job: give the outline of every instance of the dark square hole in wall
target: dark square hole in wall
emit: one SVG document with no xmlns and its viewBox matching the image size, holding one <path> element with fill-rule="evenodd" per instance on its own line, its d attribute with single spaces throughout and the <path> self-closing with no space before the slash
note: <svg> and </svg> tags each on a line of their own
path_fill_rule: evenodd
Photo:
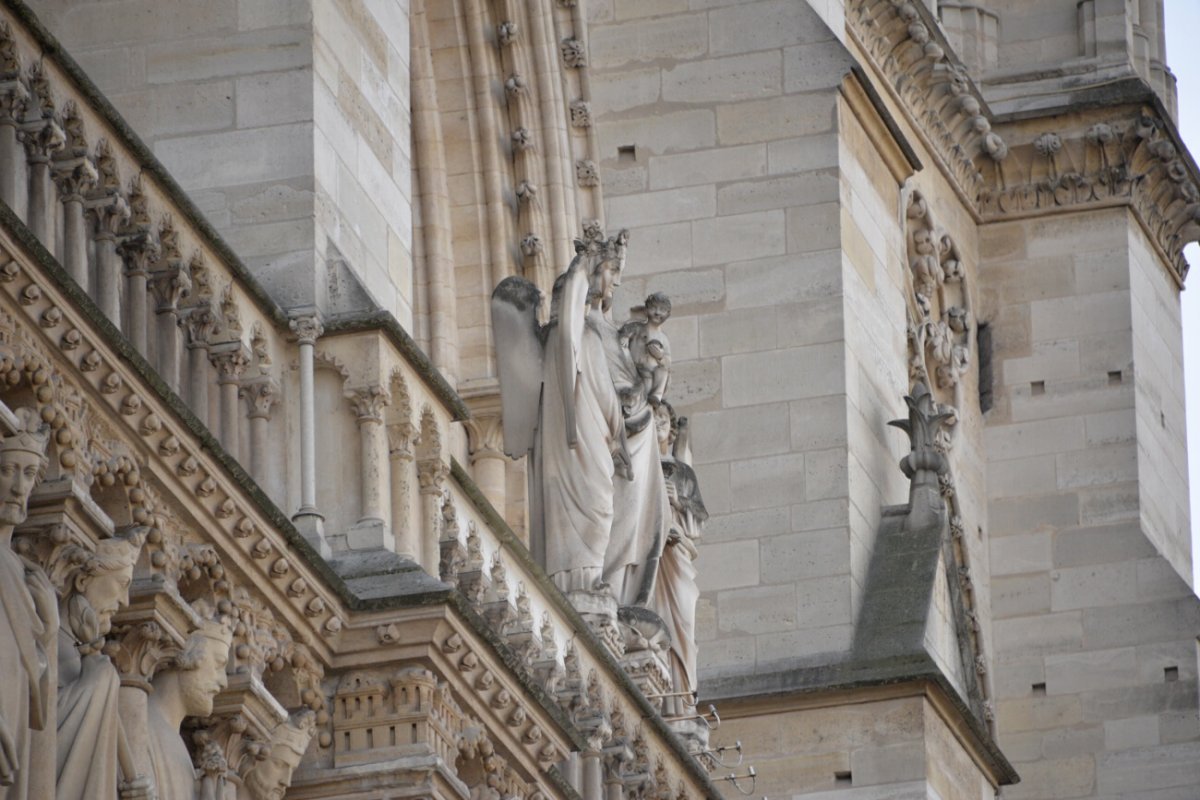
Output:
<svg viewBox="0 0 1200 800">
<path fill-rule="evenodd" d="M 1108 385 L 1117 385 L 1122 383 L 1122 371 L 1117 370 L 1107 372 L 1108 378 Z"/>
<path fill-rule="evenodd" d="M 626 163 L 636 162 L 637 160 L 636 145 L 622 145 L 617 147 L 617 157 L 619 162 Z"/>
<path fill-rule="evenodd" d="M 1046 685 L 1043 681 L 1042 683 L 1036 683 L 1032 685 L 1032 691 L 1033 695 L 1038 696 L 1045 696 L 1047 692 L 1046 691 Z"/>
<path fill-rule="evenodd" d="M 1031 394 L 1036 396 L 1045 394 L 1045 381 L 1034 381 L 1030 383 L 1031 389 Z"/>
<path fill-rule="evenodd" d="M 989 323 L 979 323 L 976 330 L 979 371 L 978 383 L 979 387 L 979 400 L 981 412 L 986 412 L 992 408 L 994 403 L 993 384 L 992 334 Z"/>
<path fill-rule="evenodd" d="M 1178 667 L 1173 666 L 1164 668 L 1164 680 L 1167 682 L 1176 682 L 1179 678 L 1179 671 Z"/>
<path fill-rule="evenodd" d="M 851 771 L 836 771 L 834 774 L 835 784 L 840 785 L 847 785 L 852 784 L 852 775 Z"/>
</svg>

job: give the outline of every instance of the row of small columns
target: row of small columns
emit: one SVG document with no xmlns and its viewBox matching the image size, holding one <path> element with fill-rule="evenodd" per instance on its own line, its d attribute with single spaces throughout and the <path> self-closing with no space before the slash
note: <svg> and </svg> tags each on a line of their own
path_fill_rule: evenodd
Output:
<svg viewBox="0 0 1200 800">
<path fill-rule="evenodd" d="M 147 220 L 130 221 L 135 214 L 117 181 L 110 148 L 102 139 L 90 156 L 77 113 L 68 107 L 61 128 L 50 110 L 33 119 L 19 119 L 24 109 L 31 108 L 29 88 L 15 76 L 0 80 L 0 199 L 25 216 L 32 232 L 51 252 L 55 250 L 69 275 L 85 292 L 92 288 L 98 308 L 127 335 L 138 352 L 149 354 L 148 298 L 154 298 L 156 367 L 171 390 L 186 396 L 190 406 L 208 424 L 210 371 L 216 367 L 219 392 L 219 437 L 225 449 L 236 456 L 240 451 L 240 399 L 245 398 L 250 422 L 250 471 L 261 480 L 266 476 L 268 421 L 279 392 L 278 383 L 266 375 L 244 379 L 251 357 L 240 340 L 211 343 L 220 316 L 209 298 L 181 308 L 191 289 L 189 269 L 179 259 L 173 231 L 165 231 L 161 245 L 150 232 Z M 420 533 L 408 525 L 409 476 L 413 460 L 411 426 L 397 426 L 386 432 L 381 410 L 387 395 L 380 391 L 358 416 L 362 450 L 362 527 L 384 526 L 384 473 L 389 471 L 396 549 L 436 571 L 439 507 L 447 470 L 439 459 L 417 462 L 422 501 Z M 301 391 L 301 504 L 295 518 L 320 533 L 321 516 L 316 505 L 314 345 L 323 331 L 319 313 L 298 313 L 290 323 L 299 343 Z M 503 490 L 502 473 L 485 482 L 498 502 Z M 56 201 L 62 204 L 62 240 L 56 238 Z M 90 286 L 89 239 L 95 258 L 95 283 Z M 121 279 L 125 279 L 126 309 L 122 309 Z M 186 384 L 180 356 L 187 351 Z M 21 159 L 28 169 L 22 181 Z M 313 542 L 325 546 L 322 534 Z"/>
<path fill-rule="evenodd" d="M 51 251 L 56 252 L 67 273 L 86 292 L 94 288 L 94 300 L 107 318 L 124 331 L 138 352 L 148 354 L 147 292 L 151 292 L 156 302 L 158 367 L 170 388 L 180 393 L 180 302 L 190 288 L 186 274 L 181 276 L 178 263 L 160 263 L 163 250 L 149 232 L 149 220 L 138 218 L 119 185 L 111 148 L 103 138 L 96 143 L 94 156 L 89 154 L 79 114 L 69 103 L 63 113 L 61 127 L 44 95 L 49 92 L 39 66 L 29 72 L 28 85 L 17 73 L 0 78 L 0 199 L 24 217 L 32 233 Z M 189 401 L 198 414 L 206 417 L 209 368 L 206 335 L 198 335 L 187 342 L 192 355 Z M 237 453 L 236 387 L 226 390 L 221 409 L 225 448 Z M 56 201 L 62 203 L 62 239 L 56 235 Z M 95 256 L 95 283 L 92 287 L 89 272 L 89 240 Z M 122 321 L 121 282 L 126 280 L 126 320 Z M 193 310 L 189 322 L 194 328 L 203 311 Z M 221 380 L 228 386 L 233 380 L 226 369 Z"/>
<path fill-rule="evenodd" d="M 88 239 L 94 243 L 96 266 L 95 300 L 103 314 L 124 330 L 136 350 L 148 354 L 147 296 L 155 300 L 158 368 L 171 390 L 181 393 L 179 356 L 183 348 L 181 324 L 188 328 L 189 375 L 188 398 L 198 416 L 207 417 L 210 364 L 217 368 L 220 397 L 220 440 L 228 452 L 239 453 L 239 384 L 250 359 L 239 340 L 210 346 L 209 340 L 216 326 L 216 315 L 208 303 L 180 311 L 179 304 L 192 288 L 187 272 L 178 262 L 161 264 L 162 248 L 146 228 L 127 230 L 132 208 L 115 184 L 97 188 L 109 170 L 98 170 L 82 145 L 69 146 L 52 118 L 17 124 L 12 101 L 21 97 L 22 85 L 19 81 L 0 82 L 0 197 L 13 209 L 24 207 L 31 231 L 49 249 L 55 249 L 55 185 L 63 207 L 62 263 L 74 281 L 86 291 L 89 287 Z M 255 387 L 251 426 L 259 440 L 265 442 L 265 427 L 273 401 L 263 391 L 270 383 Z M 28 169 L 28 203 L 22 203 L 20 172 L 16 167 L 20 154 L 19 140 L 24 140 Z M 265 474 L 264 449 L 256 446 L 251 450 L 252 472 L 261 479 Z M 121 326 L 121 277 L 126 279 L 128 323 Z M 97 144 L 95 161 L 102 163 L 113 156 L 104 142 Z"/>
<path fill-rule="evenodd" d="M 417 562 L 435 575 L 440 555 L 438 537 L 442 495 L 448 470 L 437 455 L 418 459 L 413 448 L 417 430 L 409 423 L 386 425 L 384 412 L 391 398 L 384 386 L 370 385 L 353 388 L 347 394 L 356 418 L 360 442 L 360 516 L 347 534 L 351 547 L 386 547 Z M 320 313 L 312 308 L 294 315 L 289 324 L 298 341 L 300 382 L 301 486 L 300 506 L 293 518 L 301 532 L 325 555 L 331 554 L 316 496 L 315 363 L 315 344 L 324 331 Z M 412 490 L 410 478 L 415 461 L 421 499 L 420 518 L 416 526 L 410 524 L 409 498 Z"/>
</svg>

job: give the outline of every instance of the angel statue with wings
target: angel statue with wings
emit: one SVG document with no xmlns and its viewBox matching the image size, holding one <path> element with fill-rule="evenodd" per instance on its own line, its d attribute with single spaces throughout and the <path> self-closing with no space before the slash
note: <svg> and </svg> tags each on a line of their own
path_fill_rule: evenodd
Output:
<svg viewBox="0 0 1200 800">
<path fill-rule="evenodd" d="M 530 548 L 563 593 L 612 594 L 604 575 L 605 557 L 613 530 L 615 481 L 631 478 L 621 401 L 609 371 L 603 336 L 611 324 L 606 317 L 624 262 L 628 231 L 606 239 L 595 223 L 586 225 L 583 238 L 575 242 L 576 255 L 567 270 L 554 282 L 549 323 L 539 326 L 537 315 L 540 293 L 532 282 L 514 275 L 503 280 L 493 292 L 491 307 L 501 391 L 505 451 L 513 458 L 530 455 Z"/>
</svg>

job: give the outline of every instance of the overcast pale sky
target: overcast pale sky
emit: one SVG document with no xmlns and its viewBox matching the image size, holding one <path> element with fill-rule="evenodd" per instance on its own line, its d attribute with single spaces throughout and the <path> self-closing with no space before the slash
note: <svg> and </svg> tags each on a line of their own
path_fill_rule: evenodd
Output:
<svg viewBox="0 0 1200 800">
<path fill-rule="evenodd" d="M 1200 50 L 1196 37 L 1200 30 L 1200 0 L 1165 0 L 1165 21 L 1167 45 L 1167 60 L 1177 79 L 1180 132 L 1193 155 L 1200 160 Z M 1182 296 L 1182 302 L 1187 408 L 1187 424 L 1192 516 L 1194 586 L 1200 587 L 1200 527 L 1197 511 L 1200 507 L 1200 286 L 1195 283 L 1200 274 L 1200 246 L 1192 244 L 1185 251 L 1189 262 L 1196 270 Z"/>
</svg>

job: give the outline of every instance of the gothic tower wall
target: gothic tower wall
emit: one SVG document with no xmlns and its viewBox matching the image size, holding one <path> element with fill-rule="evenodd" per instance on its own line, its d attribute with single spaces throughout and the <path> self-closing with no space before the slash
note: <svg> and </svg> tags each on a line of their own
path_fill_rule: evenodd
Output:
<svg viewBox="0 0 1200 800">
<path fill-rule="evenodd" d="M 981 237 L 986 304 L 994 319 L 997 406 L 988 416 L 987 439 L 997 716 L 1000 743 L 1024 778 L 1013 797 L 1107 796 L 1132 792 L 1180 792 L 1196 784 L 1200 731 L 1197 721 L 1195 634 L 1200 624 L 1200 610 L 1186 580 L 1191 574 L 1186 487 L 1177 286 L 1131 213 L 1122 208 L 985 226 Z"/>
<path fill-rule="evenodd" d="M 42 0 L 30 4 L 181 184 L 284 308 L 318 305 L 325 311 L 362 311 L 372 304 L 390 311 L 408 328 L 413 322 L 412 253 L 413 243 L 408 12 L 405 3 L 340 4 L 329 0 L 278 3 L 249 0 L 174 4 L 168 12 L 156 3 L 95 2 L 81 3 Z"/>
</svg>

